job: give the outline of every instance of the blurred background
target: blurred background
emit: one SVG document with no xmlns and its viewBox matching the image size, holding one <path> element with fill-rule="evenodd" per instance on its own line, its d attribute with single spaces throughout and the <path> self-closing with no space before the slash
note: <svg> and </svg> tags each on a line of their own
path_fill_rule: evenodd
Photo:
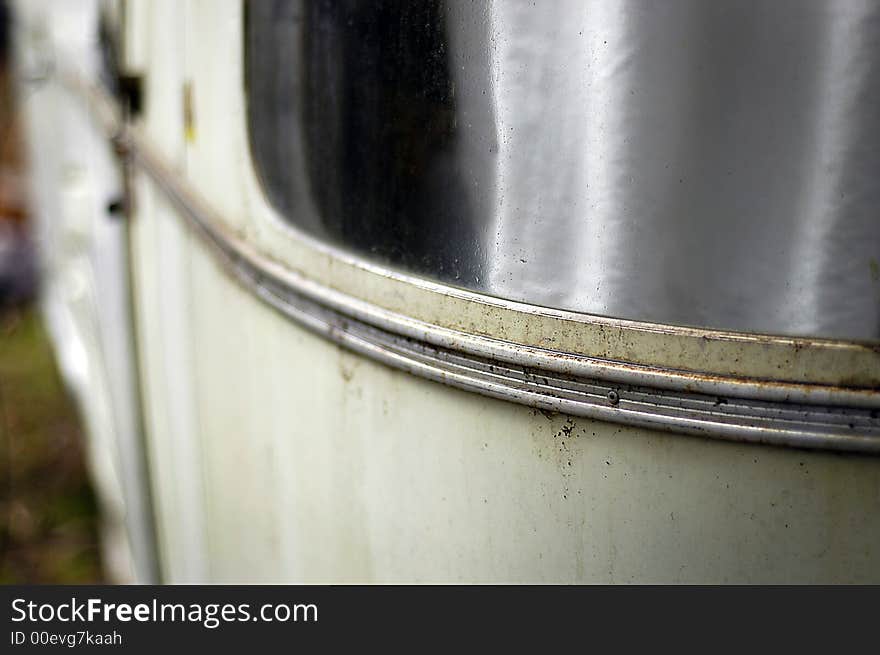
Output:
<svg viewBox="0 0 880 655">
<path fill-rule="evenodd" d="M 15 97 L 15 87 L 11 79 L 10 12 L 6 2 L 0 2 L 0 488 L 0 583 L 97 583 L 105 581 L 100 555 L 98 507 L 85 464 L 83 433 L 73 401 L 61 383 L 37 304 L 38 279 L 33 247 L 29 236 L 27 174 L 18 108 L 28 99 Z"/>
</svg>

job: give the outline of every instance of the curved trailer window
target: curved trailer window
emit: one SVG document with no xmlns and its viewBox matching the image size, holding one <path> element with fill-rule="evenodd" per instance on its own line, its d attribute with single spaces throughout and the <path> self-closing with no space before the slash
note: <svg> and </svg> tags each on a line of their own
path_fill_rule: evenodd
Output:
<svg viewBox="0 0 880 655">
<path fill-rule="evenodd" d="M 267 195 L 286 220 L 311 234 L 387 266 L 457 286 L 532 304 L 643 321 L 767 333 L 864 339 L 880 336 L 880 4 L 847 2 L 629 1 L 534 3 L 517 2 L 278 0 L 246 4 L 246 81 L 252 154 Z"/>
</svg>

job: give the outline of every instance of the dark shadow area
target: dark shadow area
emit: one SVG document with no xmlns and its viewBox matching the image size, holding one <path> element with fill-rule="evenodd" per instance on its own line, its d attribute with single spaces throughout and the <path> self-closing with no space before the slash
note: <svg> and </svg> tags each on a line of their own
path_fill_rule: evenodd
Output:
<svg viewBox="0 0 880 655">
<path fill-rule="evenodd" d="M 461 109 L 457 106 L 445 4 L 440 0 L 367 2 L 346 1 L 318 1 L 305 3 L 280 1 L 246 4 L 246 68 L 251 148 L 264 188 L 276 207 L 296 226 L 383 263 L 464 286 L 476 286 L 483 265 L 478 226 L 474 221 L 468 172 L 462 163 Z"/>
</svg>

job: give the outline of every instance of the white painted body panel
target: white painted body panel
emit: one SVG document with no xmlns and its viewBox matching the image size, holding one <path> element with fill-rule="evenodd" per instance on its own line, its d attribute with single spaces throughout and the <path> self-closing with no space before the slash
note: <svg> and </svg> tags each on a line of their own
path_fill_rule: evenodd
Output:
<svg viewBox="0 0 880 655">
<path fill-rule="evenodd" d="M 229 283 L 197 254 L 201 292 L 193 307 L 202 331 L 196 369 L 203 446 L 200 484 L 206 499 L 207 551 L 212 580 L 336 582 L 414 581 L 593 582 L 826 582 L 876 579 L 880 475 L 875 459 L 723 443 L 553 416 L 426 382 L 350 354 L 286 322 Z M 161 510 L 166 534 L 189 530 Z M 216 322 L 216 312 L 247 319 Z"/>
</svg>

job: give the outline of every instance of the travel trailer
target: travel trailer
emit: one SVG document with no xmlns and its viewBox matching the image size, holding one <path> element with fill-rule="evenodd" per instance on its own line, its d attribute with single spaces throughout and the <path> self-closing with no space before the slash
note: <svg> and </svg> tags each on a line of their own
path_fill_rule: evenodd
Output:
<svg viewBox="0 0 880 655">
<path fill-rule="evenodd" d="M 613 0 L 545 2 L 426 0 L 416 2 L 136 0 L 21 1 L 14 5 L 20 110 L 26 119 L 46 318 L 66 380 L 76 395 L 88 430 L 91 467 L 105 507 L 107 548 L 117 579 L 174 582 L 767 582 L 880 582 L 880 4 L 854 1 Z"/>
</svg>

